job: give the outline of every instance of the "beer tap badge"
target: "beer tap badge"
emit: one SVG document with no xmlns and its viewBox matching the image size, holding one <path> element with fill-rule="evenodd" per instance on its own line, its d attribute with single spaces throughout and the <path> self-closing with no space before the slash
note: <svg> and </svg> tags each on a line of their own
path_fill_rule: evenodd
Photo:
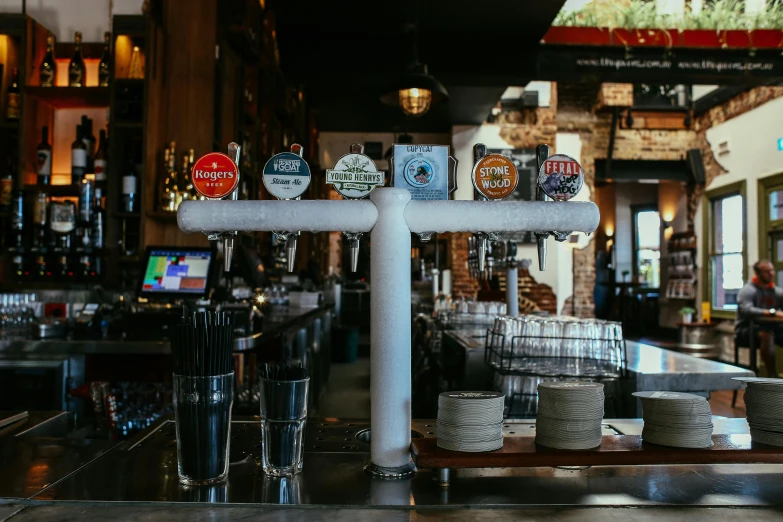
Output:
<svg viewBox="0 0 783 522">
<path fill-rule="evenodd" d="M 483 157 L 477 161 L 474 167 L 472 175 L 474 187 L 480 194 L 488 199 L 501 199 L 506 197 L 513 193 L 517 186 L 519 179 L 517 170 L 512 160 L 504 155 L 498 154 L 490 154 Z"/>
<path fill-rule="evenodd" d="M 350 153 L 339 158 L 333 169 L 326 169 L 326 183 L 334 186 L 336 191 L 346 198 L 357 199 L 367 197 L 376 186 L 382 186 L 384 182 L 384 173 L 377 171 L 375 163 L 367 155 L 356 153 Z"/>
<path fill-rule="evenodd" d="M 271 157 L 264 166 L 262 179 L 265 187 L 270 194 L 279 199 L 294 199 L 302 195 L 308 188 L 311 178 L 310 168 L 304 159 L 297 154 L 289 152 L 282 152 Z"/>
<path fill-rule="evenodd" d="M 220 199 L 229 195 L 238 186 L 239 176 L 237 167 L 227 155 L 217 152 L 211 152 L 198 159 L 192 168 L 191 177 L 194 188 L 204 197 L 212 199 Z"/>
<path fill-rule="evenodd" d="M 449 147 L 440 145 L 422 145 L 394 144 L 394 151 L 393 162 L 394 174 L 393 183 L 395 187 L 406 188 L 411 192 L 411 200 L 448 200 Z"/>
<path fill-rule="evenodd" d="M 539 173 L 538 182 L 544 192 L 553 199 L 559 201 L 566 201 L 572 199 L 581 190 L 584 179 L 584 174 L 580 165 L 575 159 L 563 154 L 555 154 L 546 159 L 542 164 Z"/>
</svg>

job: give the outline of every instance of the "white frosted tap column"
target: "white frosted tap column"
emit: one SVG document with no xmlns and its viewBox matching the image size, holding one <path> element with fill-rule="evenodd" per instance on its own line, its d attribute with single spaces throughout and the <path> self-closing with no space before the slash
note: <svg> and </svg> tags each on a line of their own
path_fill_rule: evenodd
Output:
<svg viewBox="0 0 783 522">
<path fill-rule="evenodd" d="M 410 233 L 402 212 L 411 198 L 409 191 L 398 188 L 379 188 L 370 193 L 370 198 L 378 210 L 378 219 L 371 233 L 371 281 L 371 460 L 374 465 L 384 468 L 396 468 L 407 466 L 410 461 L 409 449 L 411 441 L 411 310 Z"/>
<path fill-rule="evenodd" d="M 508 232 L 529 231 L 536 232 L 559 231 L 575 231 L 591 233 L 598 227 L 600 217 L 597 205 L 592 202 L 576 202 L 534 201 L 522 202 L 446 201 L 418 201 L 411 201 L 405 210 L 405 218 L 411 231 L 415 233 L 474 232 Z"/>
<path fill-rule="evenodd" d="M 336 201 L 329 200 L 233 201 L 185 201 L 179 207 L 177 217 L 179 228 L 185 232 L 260 231 L 289 231 L 293 230 L 315 232 L 328 231 L 369 232 L 377 219 L 377 210 L 372 202 L 364 200 L 354 201 L 350 200 Z"/>
<path fill-rule="evenodd" d="M 519 316 L 518 297 L 518 270 L 515 266 L 514 268 L 508 268 L 506 272 L 506 293 L 507 315 L 514 317 Z"/>
</svg>

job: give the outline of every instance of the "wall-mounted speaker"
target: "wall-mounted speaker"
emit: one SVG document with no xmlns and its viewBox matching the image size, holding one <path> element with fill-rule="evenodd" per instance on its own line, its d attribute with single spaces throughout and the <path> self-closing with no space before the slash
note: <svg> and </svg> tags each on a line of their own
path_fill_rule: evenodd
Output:
<svg viewBox="0 0 783 522">
<path fill-rule="evenodd" d="M 705 171 L 701 153 L 699 149 L 693 148 L 695 149 L 689 149 L 686 154 L 686 158 L 691 175 L 691 181 L 695 184 L 704 184 L 706 181 Z"/>
</svg>

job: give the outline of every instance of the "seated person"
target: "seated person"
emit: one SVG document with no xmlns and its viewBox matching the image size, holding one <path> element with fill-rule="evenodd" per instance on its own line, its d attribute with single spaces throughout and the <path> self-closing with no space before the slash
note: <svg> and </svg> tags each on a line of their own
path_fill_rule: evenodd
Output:
<svg viewBox="0 0 783 522">
<path fill-rule="evenodd" d="M 775 270 L 771 262 L 762 260 L 753 265 L 755 276 L 740 291 L 738 295 L 738 309 L 735 324 L 735 341 L 741 346 L 750 346 L 750 319 L 766 317 L 783 319 L 783 289 L 774 285 Z M 775 354 L 775 345 L 783 346 L 783 324 L 764 324 L 756 321 L 753 333 L 756 337 L 755 346 L 761 350 L 761 356 L 770 377 L 777 377 Z"/>
</svg>

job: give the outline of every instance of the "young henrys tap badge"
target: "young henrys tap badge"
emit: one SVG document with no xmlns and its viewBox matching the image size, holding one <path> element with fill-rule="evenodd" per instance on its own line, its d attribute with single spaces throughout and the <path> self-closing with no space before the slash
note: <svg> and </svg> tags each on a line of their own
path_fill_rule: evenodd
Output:
<svg viewBox="0 0 783 522">
<path fill-rule="evenodd" d="M 584 175 L 581 166 L 577 161 L 569 156 L 562 154 L 556 154 L 546 159 L 542 164 L 539 173 L 538 181 L 543 191 L 554 200 L 563 201 L 570 200 L 579 192 L 583 185 Z"/>
<path fill-rule="evenodd" d="M 367 155 L 356 153 L 351 153 L 341 157 L 336 163 L 333 169 L 326 169 L 326 183 L 334 186 L 338 193 L 346 198 L 357 199 L 366 197 L 377 186 L 383 185 L 385 173 L 377 171 L 375 163 Z"/>
<path fill-rule="evenodd" d="M 309 186 L 311 174 L 309 166 L 300 155 L 289 152 L 284 152 L 275 155 L 267 161 L 264 167 L 262 176 L 263 184 L 270 194 L 279 199 L 293 199 L 302 195 Z"/>
<path fill-rule="evenodd" d="M 448 161 L 449 147 L 438 145 L 417 145 L 395 144 L 393 162 L 394 174 L 393 183 L 395 187 L 408 189 L 411 193 L 411 200 L 448 200 Z"/>
</svg>

